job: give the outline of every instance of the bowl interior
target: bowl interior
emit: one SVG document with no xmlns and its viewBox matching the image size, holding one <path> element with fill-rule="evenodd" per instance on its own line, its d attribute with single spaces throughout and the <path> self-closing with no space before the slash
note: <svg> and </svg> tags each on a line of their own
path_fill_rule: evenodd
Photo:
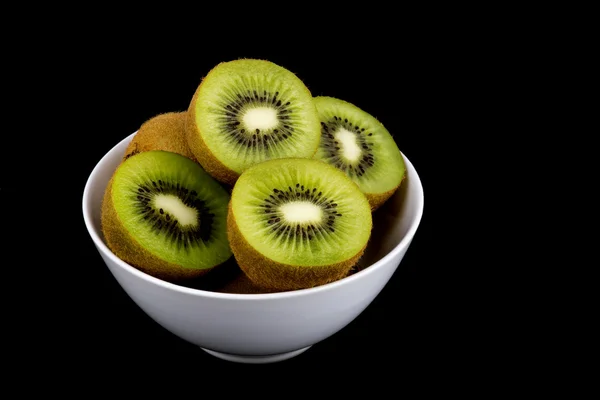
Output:
<svg viewBox="0 0 600 400">
<path fill-rule="evenodd" d="M 374 212 L 373 217 L 374 226 L 371 239 L 367 248 L 356 269 L 359 273 L 366 268 L 371 266 L 393 251 L 398 251 L 409 244 L 420 222 L 423 210 L 423 189 L 419 177 L 410 160 L 404 155 L 407 168 L 407 177 L 398 191 L 382 206 Z M 101 159 L 92 172 L 86 184 L 83 199 L 83 211 L 85 222 L 92 238 L 98 247 L 103 251 L 110 252 L 105 243 L 100 228 L 100 211 L 105 188 L 111 176 L 121 161 L 125 148 L 135 133 L 134 132 L 115 146 Z"/>
</svg>

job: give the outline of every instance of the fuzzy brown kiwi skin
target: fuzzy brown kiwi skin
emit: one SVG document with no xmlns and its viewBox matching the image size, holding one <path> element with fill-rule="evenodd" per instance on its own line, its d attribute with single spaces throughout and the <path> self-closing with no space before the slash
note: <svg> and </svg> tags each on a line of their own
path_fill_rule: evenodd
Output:
<svg viewBox="0 0 600 400">
<path fill-rule="evenodd" d="M 187 111 L 175 111 L 158 114 L 142 123 L 142 124 L 126 148 L 122 161 L 124 161 L 133 155 L 146 151 L 157 150 L 161 150 L 168 151 L 180 154 L 197 162 L 196 158 L 189 148 L 185 134 L 185 126 L 187 119 Z"/>
<path fill-rule="evenodd" d="M 185 135 L 189 148 L 199 163 L 212 177 L 225 184 L 232 186 L 236 181 L 240 175 L 223 164 L 218 160 L 206 145 L 202 138 L 196 123 L 196 100 L 200 91 L 203 81 L 202 81 L 193 95 L 187 112 L 187 116 L 185 124 Z"/>
<path fill-rule="evenodd" d="M 356 264 L 365 251 L 366 246 L 351 258 L 342 262 L 326 266 L 297 266 L 282 264 L 266 258 L 254 249 L 245 239 L 239 230 L 232 211 L 232 204 L 231 199 L 228 206 L 227 225 L 228 237 L 233 254 L 240 268 L 254 284 L 267 290 L 284 291 L 310 288 L 333 282 L 345 277 Z"/>
<path fill-rule="evenodd" d="M 108 247 L 117 257 L 139 270 L 159 279 L 174 283 L 178 283 L 183 282 L 203 276 L 214 268 L 200 269 L 192 269 L 186 268 L 158 259 L 137 243 L 126 231 L 121 223 L 111 200 L 112 192 L 112 183 L 114 179 L 114 173 L 108 184 L 104 194 L 101 211 L 101 229 Z"/>
</svg>

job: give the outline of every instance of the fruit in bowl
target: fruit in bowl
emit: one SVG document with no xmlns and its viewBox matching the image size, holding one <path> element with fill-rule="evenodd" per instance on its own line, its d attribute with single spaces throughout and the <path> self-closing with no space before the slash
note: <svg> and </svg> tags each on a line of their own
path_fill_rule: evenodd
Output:
<svg viewBox="0 0 600 400">
<path fill-rule="evenodd" d="M 367 307 L 391 277 L 408 248 L 420 222 L 423 208 L 423 193 L 418 174 L 385 127 L 371 115 L 351 103 L 331 97 L 312 97 L 306 85 L 288 70 L 265 60 L 240 59 L 216 65 L 201 82 L 185 111 L 160 114 L 143 123 L 138 130 L 111 149 L 93 170 L 84 189 L 83 212 L 88 231 L 105 263 L 129 297 L 165 329 L 219 357 L 244 362 L 270 362 L 292 357 L 341 329 Z"/>
</svg>

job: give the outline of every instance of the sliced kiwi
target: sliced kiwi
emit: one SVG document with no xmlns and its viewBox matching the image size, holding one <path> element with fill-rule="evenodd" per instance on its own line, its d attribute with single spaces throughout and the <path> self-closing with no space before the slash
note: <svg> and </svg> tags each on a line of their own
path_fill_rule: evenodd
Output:
<svg viewBox="0 0 600 400">
<path fill-rule="evenodd" d="M 362 255 L 370 237 L 372 226 L 372 216 L 367 198 L 350 178 L 340 170 L 319 160 L 304 158 L 289 158 L 269 160 L 250 167 L 241 174 L 232 191 L 227 221 L 229 241 L 235 258 L 240 268 L 256 285 L 273 290 L 291 290 L 312 287 L 334 281 L 346 276 Z"/>
<path fill-rule="evenodd" d="M 186 125 L 186 134 L 190 148 L 202 166 L 219 181 L 232 185 L 243 171 L 252 165 L 271 159 L 290 157 L 312 157 L 316 152 L 320 139 L 320 129 L 318 115 L 310 92 L 303 82 L 291 71 L 270 61 L 253 59 L 239 59 L 218 64 L 208 72 L 195 91 L 188 109 L 188 121 Z"/>
<path fill-rule="evenodd" d="M 321 123 L 321 143 L 315 157 L 328 163 L 345 172 L 360 188 L 367 197 L 373 211 L 380 207 L 398 189 L 405 177 L 406 169 L 403 157 L 394 139 L 384 125 L 370 114 L 353 104 L 343 100 L 326 96 L 319 96 L 314 99 Z"/>
<path fill-rule="evenodd" d="M 181 111 L 179 112 L 168 112 L 156 115 L 145 121 L 140 127 L 133 137 L 125 151 L 123 159 L 126 159 L 135 154 L 146 151 L 155 150 L 161 150 L 175 152 L 196 161 L 195 157 L 189 148 L 185 134 L 185 125 L 187 118 L 187 111 Z"/>
<path fill-rule="evenodd" d="M 139 269 L 158 278 L 170 281 L 178 281 L 200 276 L 230 258 L 232 254 L 226 234 L 226 218 L 229 195 L 199 164 L 179 154 L 166 151 L 154 150 L 133 155 L 119 165 L 110 180 L 103 198 L 101 226 L 108 247 L 122 260 Z"/>
</svg>

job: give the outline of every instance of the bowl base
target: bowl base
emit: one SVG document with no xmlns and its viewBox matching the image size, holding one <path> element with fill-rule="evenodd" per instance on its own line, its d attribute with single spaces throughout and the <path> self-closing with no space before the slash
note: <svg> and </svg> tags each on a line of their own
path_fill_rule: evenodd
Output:
<svg viewBox="0 0 600 400">
<path fill-rule="evenodd" d="M 270 355 L 260 356 L 254 356 L 240 355 L 224 353 L 200 347 L 204 351 L 218 358 L 228 361 L 242 363 L 261 364 L 268 363 L 272 363 L 282 361 L 292 358 L 308 350 L 312 346 L 308 346 L 294 351 L 283 353 Z"/>
</svg>

